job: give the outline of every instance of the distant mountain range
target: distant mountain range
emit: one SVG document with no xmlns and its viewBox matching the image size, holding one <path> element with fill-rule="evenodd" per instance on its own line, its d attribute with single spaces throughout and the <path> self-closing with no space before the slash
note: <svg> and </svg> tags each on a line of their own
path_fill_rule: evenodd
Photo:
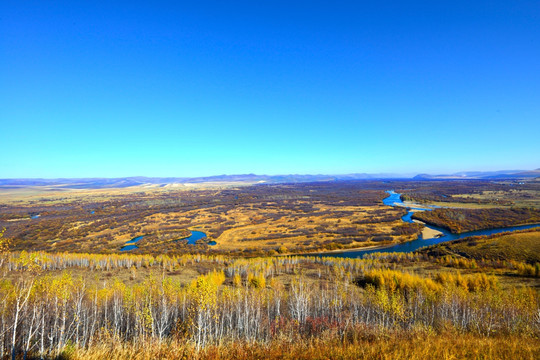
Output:
<svg viewBox="0 0 540 360">
<path fill-rule="evenodd" d="M 267 175 L 246 174 L 236 175 L 222 175 L 203 177 L 145 177 L 101 178 L 84 178 L 32 179 L 0 179 L 0 186 L 5 189 L 10 188 L 39 187 L 44 186 L 49 187 L 74 189 L 103 188 L 119 188 L 143 185 L 159 185 L 164 186 L 172 184 L 230 183 L 246 183 L 250 184 L 263 183 L 275 184 L 280 183 L 294 183 L 328 181 L 365 180 L 390 179 L 437 180 L 473 179 L 483 179 L 488 180 L 533 178 L 540 177 L 540 169 L 527 171 L 523 170 L 490 171 L 488 172 L 472 171 L 438 175 L 420 174 L 413 177 L 397 174 L 382 173 L 374 174 L 361 173 L 338 175 Z"/>
<path fill-rule="evenodd" d="M 504 179 L 510 179 L 533 178 L 540 177 L 540 169 L 525 171 L 527 170 L 512 170 L 490 171 L 485 172 L 477 171 L 457 172 L 459 173 L 449 174 L 434 175 L 428 174 L 420 174 L 413 177 L 414 180 L 418 180 L 455 179 L 483 179 L 487 180 Z"/>
<path fill-rule="evenodd" d="M 357 174 L 335 175 L 269 175 L 241 174 L 239 175 L 220 175 L 204 177 L 144 177 L 140 176 L 136 177 L 112 178 L 69 178 L 47 179 L 0 179 L 0 184 L 3 188 L 10 187 L 16 188 L 20 187 L 43 186 L 77 189 L 78 188 L 117 188 L 144 185 L 194 184 L 209 183 L 269 183 L 273 184 L 282 183 L 293 183 L 327 181 L 379 179 L 398 178 L 405 178 L 397 174 Z"/>
</svg>

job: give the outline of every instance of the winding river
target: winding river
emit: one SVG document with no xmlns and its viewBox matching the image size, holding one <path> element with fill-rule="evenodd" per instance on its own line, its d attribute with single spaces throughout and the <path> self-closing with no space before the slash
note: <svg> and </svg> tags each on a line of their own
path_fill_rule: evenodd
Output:
<svg viewBox="0 0 540 360">
<path fill-rule="evenodd" d="M 441 232 L 442 236 L 424 239 L 421 234 L 416 240 L 389 246 L 372 248 L 363 250 L 350 250 L 339 252 L 330 252 L 305 255 L 332 257 L 355 258 L 359 258 L 366 254 L 378 252 L 412 252 L 424 247 L 467 237 L 481 235 L 489 235 L 506 232 L 535 228 L 540 228 L 540 224 L 533 224 L 509 227 L 488 229 L 454 234 L 445 229 L 431 225 L 424 225 L 429 228 Z M 426 205 L 422 207 L 415 205 L 408 205 L 404 204 L 399 193 L 390 190 L 386 192 L 390 195 L 383 200 L 383 205 L 406 207 L 408 210 L 407 214 L 402 217 L 402 221 L 412 223 L 412 216 L 415 211 L 430 211 L 439 206 L 434 206 Z M 190 236 L 175 241 L 186 240 L 188 245 L 195 245 L 197 240 L 207 237 L 204 232 L 192 230 Z M 121 248 L 121 251 L 127 251 L 137 249 L 137 244 L 145 235 L 136 237 L 125 243 L 125 246 Z M 207 245 L 216 245 L 216 241 L 210 241 Z"/>
<path fill-rule="evenodd" d="M 316 254 L 319 256 L 353 258 L 359 258 L 366 254 L 378 252 L 413 252 L 423 247 L 438 244 L 444 242 L 472 236 L 483 235 L 490 235 L 504 232 L 508 232 L 533 228 L 540 227 L 540 224 L 534 224 L 517 226 L 501 228 L 497 228 L 467 232 L 458 234 L 454 234 L 445 229 L 431 225 L 426 225 L 426 227 L 442 232 L 442 236 L 433 238 L 423 239 L 421 235 L 415 240 L 386 247 L 374 248 L 367 250 L 353 250 L 340 252 L 324 253 Z M 437 206 L 428 206 L 424 207 L 410 206 L 405 205 L 400 198 L 401 194 L 395 192 L 391 190 L 386 192 L 390 195 L 382 201 L 385 205 L 407 207 L 408 213 L 402 217 L 402 221 L 412 223 L 413 221 L 411 217 L 414 211 L 430 211 Z"/>
</svg>

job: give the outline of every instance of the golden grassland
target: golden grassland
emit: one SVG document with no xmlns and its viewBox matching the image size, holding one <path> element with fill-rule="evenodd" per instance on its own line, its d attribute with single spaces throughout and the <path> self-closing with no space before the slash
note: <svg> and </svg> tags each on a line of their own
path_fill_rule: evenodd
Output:
<svg viewBox="0 0 540 360">
<path fill-rule="evenodd" d="M 82 203 L 93 203 L 136 194 L 144 194 L 151 195 L 171 193 L 175 193 L 185 191 L 235 189 L 251 185 L 251 183 L 235 182 L 229 183 L 211 183 L 189 184 L 174 184 L 174 186 L 144 185 L 125 187 L 99 188 L 93 189 L 87 188 L 80 189 L 63 187 L 63 185 L 41 186 L 28 186 L 17 188 L 0 186 L 0 200 L 6 204 L 34 204 L 40 202 L 45 202 L 51 204 L 61 204 L 66 202 L 75 201 Z"/>
<path fill-rule="evenodd" d="M 401 225 L 399 218 L 400 212 L 386 207 L 368 207 L 354 206 L 341 207 L 321 205 L 315 205 L 315 213 L 310 216 L 298 217 L 298 213 L 294 211 L 284 211 L 277 207 L 271 208 L 271 204 L 263 211 L 249 207 L 239 207 L 223 215 L 226 221 L 234 221 L 236 225 L 232 228 L 225 231 L 216 238 L 217 243 L 216 249 L 231 250 L 246 247 L 258 247 L 264 249 L 270 249 L 283 246 L 290 249 L 301 243 L 317 244 L 326 241 L 333 241 L 344 237 L 337 231 L 341 228 L 346 227 L 354 228 L 355 233 L 362 234 L 378 233 L 391 234 L 394 227 Z M 385 215 L 395 216 L 397 220 L 390 222 L 379 222 L 376 211 L 381 209 Z M 364 240 L 360 241 L 352 240 L 348 247 L 359 247 L 372 245 L 377 243 Z M 214 222 L 200 227 L 210 233 L 216 232 L 213 226 Z M 373 219 L 369 224 L 355 224 L 369 217 Z M 403 236 L 398 239 L 404 241 L 414 239 L 414 237 Z M 307 231 L 307 235 L 297 233 L 299 228 Z M 348 217 L 343 217 L 342 212 L 349 212 Z M 280 216 L 275 221 L 272 216 Z"/>
<path fill-rule="evenodd" d="M 360 187 L 351 186 L 351 194 L 334 195 L 332 185 L 322 189 L 322 195 L 315 195 L 313 190 L 291 186 L 286 189 L 290 194 L 278 194 L 274 188 L 236 187 L 206 187 L 173 188 L 169 187 L 137 187 L 116 189 L 70 190 L 63 192 L 41 192 L 37 195 L 22 195 L 18 189 L 8 196 L 0 223 L 7 228 L 7 236 L 14 238 L 17 249 L 56 251 L 107 252 L 119 251 L 128 240 L 140 235 L 146 235 L 137 245 L 140 253 L 207 251 L 226 253 L 248 251 L 265 254 L 309 252 L 330 249 L 365 247 L 414 240 L 421 230 L 404 224 L 399 220 L 406 210 L 382 205 L 381 200 L 387 195 L 382 191 L 365 191 Z M 188 247 L 183 243 L 174 241 L 189 236 L 189 230 L 198 230 L 207 233 L 207 241 L 215 241 L 216 245 L 210 248 Z M 38 220 L 29 219 L 32 211 L 42 214 Z M 359 199 L 355 205 L 355 195 Z"/>
<path fill-rule="evenodd" d="M 108 245 L 119 248 L 135 234 L 165 234 L 171 231 L 177 231 L 178 225 L 183 224 L 191 230 L 205 231 L 209 238 L 217 243 L 213 250 L 233 251 L 247 249 L 272 250 L 282 247 L 292 250 L 301 244 L 313 246 L 316 250 L 321 244 L 344 238 L 339 230 L 344 227 L 353 228 L 355 233 L 368 236 L 368 239 L 362 238 L 358 241 L 353 236 L 347 248 L 365 247 L 382 244 L 379 242 L 370 240 L 370 234 L 384 234 L 392 238 L 384 243 L 414 240 L 416 235 L 392 236 L 393 228 L 403 225 L 400 219 L 401 211 L 383 206 L 365 207 L 360 206 L 341 208 L 332 206 L 316 205 L 314 215 L 301 212 L 274 207 L 269 203 L 263 209 L 249 205 L 240 205 L 231 210 L 221 212 L 219 206 L 182 212 L 171 212 L 164 214 L 153 214 L 136 221 L 126 223 L 114 229 L 106 229 L 89 235 L 88 240 L 104 235 L 111 234 L 115 239 Z M 137 244 L 142 252 L 155 250 L 156 245 L 167 241 L 146 242 L 145 238 Z M 391 222 L 378 222 L 377 212 L 382 210 L 385 216 L 392 216 L 396 219 Z M 92 225 L 92 221 L 75 223 L 71 229 Z M 354 224 L 369 218 L 373 220 L 368 224 Z M 173 240 L 188 236 L 189 232 L 177 235 Z M 347 217 L 342 217 L 342 211 L 350 212 Z M 229 228 L 223 231 L 223 224 L 230 224 Z M 299 233 L 297 229 L 304 229 L 305 233 Z"/>
<path fill-rule="evenodd" d="M 0 187 L 0 198 L 4 204 L 16 204 L 20 205 L 35 204 L 39 202 L 45 202 L 49 204 L 59 204 L 71 201 L 75 201 L 83 203 L 91 203 L 105 200 L 109 200 L 118 196 L 123 196 L 136 193 L 156 192 L 171 191 L 164 189 L 155 187 L 139 186 L 120 188 L 94 189 L 76 189 L 62 188 L 58 186 L 52 186 L 48 187 L 40 186 L 35 187 L 22 187 L 17 189 Z"/>
<path fill-rule="evenodd" d="M 494 337 L 489 338 L 451 333 L 433 334 L 422 332 L 407 335 L 389 332 L 378 336 L 361 335 L 354 339 L 336 340 L 315 340 L 293 343 L 286 341 L 276 341 L 269 344 L 247 343 L 236 343 L 219 346 L 211 346 L 201 351 L 197 351 L 194 346 L 176 342 L 145 342 L 125 343 L 117 341 L 106 341 L 88 349 L 70 349 L 63 354 L 66 359 L 87 360 L 99 360 L 107 358 L 113 360 L 131 359 L 135 360 L 158 359 L 186 359 L 203 360 L 236 359 L 240 360 L 257 359 L 296 359 L 317 360 L 340 359 L 373 359 L 414 360 L 437 359 L 446 360 L 451 359 L 500 360 L 515 359 L 532 360 L 540 358 L 540 341 L 536 338 L 517 336 Z"/>
</svg>

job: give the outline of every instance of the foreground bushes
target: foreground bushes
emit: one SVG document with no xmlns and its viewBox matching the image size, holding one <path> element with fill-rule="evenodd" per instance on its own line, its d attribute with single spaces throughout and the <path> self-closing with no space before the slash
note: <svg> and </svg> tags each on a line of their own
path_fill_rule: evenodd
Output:
<svg viewBox="0 0 540 360">
<path fill-rule="evenodd" d="M 416 291 L 420 290 L 425 293 L 441 292 L 443 288 L 450 287 L 472 292 L 477 291 L 484 291 L 497 289 L 499 285 L 496 277 L 487 275 L 483 273 L 471 274 L 462 276 L 460 273 L 438 273 L 433 280 L 429 278 L 424 278 L 417 275 L 386 269 L 379 269 L 366 272 L 362 278 L 356 280 L 356 283 L 362 286 L 370 284 L 378 288 L 385 288 L 392 292 L 397 291 Z"/>
<path fill-rule="evenodd" d="M 397 342 L 391 342 L 390 347 L 399 345 L 402 337 L 409 337 L 419 331 L 426 334 L 450 332 L 462 336 L 519 336 L 532 337 L 540 335 L 540 311 L 538 294 L 532 289 L 524 288 L 502 291 L 493 278 L 481 274 L 462 276 L 456 273 L 433 278 L 387 269 L 378 261 L 372 259 L 302 258 L 229 259 L 221 258 L 196 258 L 162 259 L 129 257 L 100 258 L 93 265 L 82 258 L 52 259 L 42 255 L 26 254 L 4 265 L 19 277 L 17 281 L 0 281 L 0 357 L 7 357 L 14 350 L 16 354 L 56 356 L 63 353 L 81 358 L 97 358 L 111 349 L 137 358 L 140 344 L 148 344 L 140 353 L 158 357 L 177 351 L 203 358 L 214 351 L 228 351 L 234 349 L 263 353 L 268 346 L 292 346 L 292 354 L 316 353 L 321 340 L 331 343 L 329 356 L 339 356 L 342 346 L 359 356 L 377 356 L 361 347 L 365 335 L 382 336 L 389 333 L 398 334 Z M 221 265 L 225 269 L 209 272 L 185 286 L 164 276 L 128 286 L 118 279 L 97 283 L 62 271 L 59 276 L 34 275 L 52 264 L 61 266 L 73 261 L 95 269 L 123 265 L 127 272 L 137 267 L 139 260 L 147 266 L 175 267 L 182 261 L 207 261 Z M 326 269 L 325 278 L 320 274 L 302 275 L 302 270 L 315 266 Z M 284 274 L 289 281 L 285 285 L 280 279 Z M 414 260 L 412 256 L 402 257 L 406 261 Z M 398 358 L 408 353 L 395 352 Z"/>
</svg>

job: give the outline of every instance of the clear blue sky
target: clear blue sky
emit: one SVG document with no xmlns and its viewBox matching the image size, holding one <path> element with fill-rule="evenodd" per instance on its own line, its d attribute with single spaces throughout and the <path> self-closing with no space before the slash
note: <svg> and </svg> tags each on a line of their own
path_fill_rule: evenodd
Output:
<svg viewBox="0 0 540 360">
<path fill-rule="evenodd" d="M 219 174 L 351 173 L 356 172 L 440 173 L 465 170 L 528 169 L 540 167 L 540 1 L 529 1 L 193 1 L 186 5 L 178 1 L 44 1 L 1 0 L 0 8 L 0 177 L 44 177 L 199 176 Z"/>
</svg>

